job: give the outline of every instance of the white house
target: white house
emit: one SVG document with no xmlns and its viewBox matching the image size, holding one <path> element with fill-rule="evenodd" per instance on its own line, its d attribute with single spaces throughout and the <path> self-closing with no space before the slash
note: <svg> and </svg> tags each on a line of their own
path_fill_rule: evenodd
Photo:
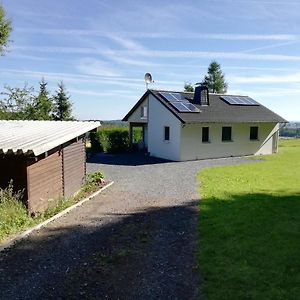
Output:
<svg viewBox="0 0 300 300">
<path fill-rule="evenodd" d="M 209 94 L 207 88 L 200 86 L 195 88 L 195 93 L 185 92 L 174 92 L 158 90 L 148 90 L 122 120 L 129 122 L 130 130 L 130 138 L 132 142 L 132 127 L 143 127 L 143 143 L 150 155 L 170 160 L 180 161 L 238 156 L 266 154 L 276 153 L 278 149 L 278 134 L 280 123 L 286 123 L 287 121 L 248 96 L 240 96 L 213 94 Z"/>
</svg>

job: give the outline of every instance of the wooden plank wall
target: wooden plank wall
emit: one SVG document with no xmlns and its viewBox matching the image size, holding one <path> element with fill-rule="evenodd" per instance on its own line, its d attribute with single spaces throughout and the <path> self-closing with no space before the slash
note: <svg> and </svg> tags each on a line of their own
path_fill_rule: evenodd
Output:
<svg viewBox="0 0 300 300">
<path fill-rule="evenodd" d="M 28 189 L 28 206 L 29 212 L 35 214 L 43 211 L 56 202 L 63 194 L 62 162 L 62 151 L 57 150 L 51 154 L 46 157 L 41 159 L 36 162 L 34 160 L 28 163 L 27 171 Z"/>
<path fill-rule="evenodd" d="M 85 180 L 86 170 L 86 160 L 85 145 L 82 137 L 78 140 L 71 143 L 63 148 L 63 168 L 64 196 L 67 197 L 71 196 L 80 189 Z"/>
<path fill-rule="evenodd" d="M 13 156 L 8 156 L 0 158 L 0 187 L 5 189 L 8 185 L 11 179 L 13 180 L 13 186 L 15 191 L 23 190 L 24 199 L 24 203 L 27 199 L 27 182 L 26 165 L 26 161 L 22 158 L 17 157 Z"/>
</svg>

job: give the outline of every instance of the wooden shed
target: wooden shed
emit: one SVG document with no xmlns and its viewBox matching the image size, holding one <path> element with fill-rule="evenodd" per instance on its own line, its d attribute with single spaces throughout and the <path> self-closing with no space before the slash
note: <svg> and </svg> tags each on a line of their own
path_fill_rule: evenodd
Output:
<svg viewBox="0 0 300 300">
<path fill-rule="evenodd" d="M 55 121 L 17 121 L 0 121 L 0 187 L 5 188 L 12 178 L 15 190 L 24 190 L 24 200 L 31 214 L 36 214 L 42 212 L 57 201 L 61 197 L 69 197 L 78 191 L 83 184 L 86 174 L 86 164 L 85 139 L 86 133 L 100 126 L 100 122 Z"/>
</svg>

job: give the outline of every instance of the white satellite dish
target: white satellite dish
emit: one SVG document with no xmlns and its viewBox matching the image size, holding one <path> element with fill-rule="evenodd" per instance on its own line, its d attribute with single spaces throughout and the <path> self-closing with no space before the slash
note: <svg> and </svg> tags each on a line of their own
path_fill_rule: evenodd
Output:
<svg viewBox="0 0 300 300">
<path fill-rule="evenodd" d="M 148 86 L 149 84 L 154 82 L 152 78 L 152 75 L 150 73 L 146 73 L 144 77 L 146 85 L 146 89 L 148 89 Z"/>
</svg>

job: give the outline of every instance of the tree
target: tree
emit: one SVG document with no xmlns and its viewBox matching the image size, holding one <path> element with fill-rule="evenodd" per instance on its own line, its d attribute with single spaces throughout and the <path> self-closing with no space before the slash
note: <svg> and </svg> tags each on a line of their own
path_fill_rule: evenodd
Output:
<svg viewBox="0 0 300 300">
<path fill-rule="evenodd" d="M 67 93 L 65 86 L 61 81 L 58 85 L 58 89 L 55 94 L 53 98 L 54 100 L 54 105 L 53 112 L 54 112 L 53 116 L 55 120 L 75 120 L 72 116 L 72 104 L 69 99 L 70 99 L 70 97 Z"/>
<path fill-rule="evenodd" d="M 221 70 L 221 68 L 220 64 L 215 61 L 212 61 L 209 66 L 208 69 L 207 75 L 205 75 L 204 80 L 203 78 L 202 84 L 208 87 L 210 93 L 226 93 L 228 85 L 226 81 L 225 80 L 225 76 Z"/>
<path fill-rule="evenodd" d="M 47 89 L 47 84 L 44 79 L 43 77 L 40 83 L 40 89 L 39 94 L 35 97 L 34 102 L 32 113 L 31 115 L 32 119 L 41 120 L 49 120 L 53 119 L 51 114 L 53 105 L 52 100 L 49 96 L 49 92 Z"/>
<path fill-rule="evenodd" d="M 5 91 L 0 93 L 2 97 L 0 100 L 0 118 L 9 120 L 12 119 L 21 120 L 30 119 L 33 104 L 34 94 L 33 96 L 34 91 L 34 87 L 28 87 L 26 83 L 23 88 L 15 87 L 17 88 L 12 88 L 8 86 L 4 87 Z"/>
<path fill-rule="evenodd" d="M 9 37 L 12 30 L 12 23 L 10 20 L 6 19 L 6 14 L 4 8 L 3 8 L 0 3 L 0 55 L 3 55 L 7 50 L 8 45 L 9 41 Z"/>
<path fill-rule="evenodd" d="M 187 92 L 194 92 L 194 87 L 193 86 L 190 82 L 186 82 L 184 86 L 184 91 Z"/>
</svg>

